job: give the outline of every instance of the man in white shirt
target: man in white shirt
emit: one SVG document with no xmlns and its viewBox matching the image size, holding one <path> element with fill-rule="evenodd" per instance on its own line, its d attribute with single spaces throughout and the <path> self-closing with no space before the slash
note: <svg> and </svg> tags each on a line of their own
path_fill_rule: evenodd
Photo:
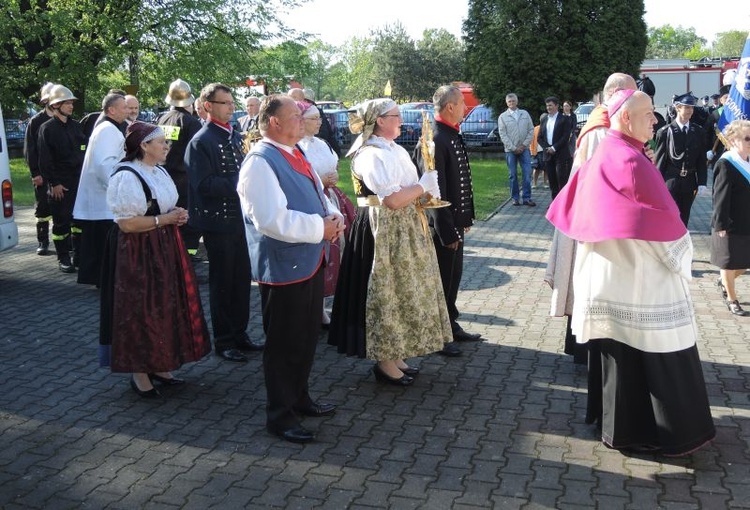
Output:
<svg viewBox="0 0 750 510">
<path fill-rule="evenodd" d="M 125 139 L 122 128 L 128 114 L 125 96 L 117 94 L 108 94 L 103 100 L 101 109 L 105 119 L 95 127 L 90 138 L 83 164 L 73 215 L 81 231 L 81 240 L 80 253 L 75 255 L 79 267 L 77 283 L 99 286 L 102 261 L 107 234 L 113 223 L 113 215 L 106 202 L 106 198 L 109 180 L 114 171 L 114 167 L 125 155 L 124 145 Z"/>
<path fill-rule="evenodd" d="M 567 183 L 569 176 L 569 170 L 567 166 L 567 161 L 570 156 L 568 146 L 571 130 L 570 123 L 559 114 L 559 101 L 556 97 L 552 96 L 545 99 L 547 113 L 540 118 L 540 128 L 537 141 L 544 153 L 545 171 L 547 172 L 552 198 L 556 197 L 562 187 Z"/>
<path fill-rule="evenodd" d="M 323 301 L 323 276 L 328 243 L 337 238 L 344 229 L 343 217 L 324 193 L 322 183 L 302 153 L 295 146 L 305 133 L 302 113 L 292 98 L 282 95 L 271 95 L 261 102 L 258 123 L 263 139 L 254 146 L 242 165 L 237 188 L 243 212 L 253 275 L 260 288 L 266 345 L 264 353 L 264 372 L 267 394 L 267 430 L 287 441 L 305 443 L 314 440 L 314 434 L 300 424 L 300 416 L 316 417 L 333 414 L 336 408 L 333 404 L 315 402 L 309 394 L 308 379 L 312 367 L 320 326 L 320 312 Z"/>
<path fill-rule="evenodd" d="M 506 96 L 507 110 L 498 117 L 498 131 L 505 148 L 505 156 L 509 172 L 509 180 L 513 205 L 517 206 L 521 204 L 520 197 L 523 204 L 532 207 L 536 205 L 531 196 L 531 156 L 529 148 L 533 138 L 534 128 L 533 122 L 527 111 L 518 108 L 518 99 L 516 94 L 511 93 Z M 519 188 L 517 176 L 517 166 L 520 161 L 522 180 L 521 190 L 522 194 L 519 198 Z"/>
</svg>

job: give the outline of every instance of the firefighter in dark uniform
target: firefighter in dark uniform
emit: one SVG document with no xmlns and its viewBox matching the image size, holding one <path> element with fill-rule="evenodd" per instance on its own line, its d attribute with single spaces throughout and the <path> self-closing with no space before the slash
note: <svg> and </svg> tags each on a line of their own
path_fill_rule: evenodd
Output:
<svg viewBox="0 0 750 510">
<path fill-rule="evenodd" d="M 74 103 L 77 99 L 68 88 L 56 84 L 51 90 L 48 103 L 53 112 L 53 118 L 44 123 L 39 130 L 38 143 L 40 171 L 48 187 L 48 197 L 53 220 L 52 238 L 57 253 L 59 269 L 66 274 L 76 272 L 74 262 L 80 243 L 80 229 L 75 225 L 72 214 L 85 153 L 87 140 L 80 124 L 71 118 Z"/>
<path fill-rule="evenodd" d="M 668 190 L 678 206 L 683 223 L 687 228 L 691 207 L 696 194 L 707 195 L 707 162 L 706 158 L 707 144 L 703 126 L 692 121 L 696 98 L 690 93 L 675 97 L 674 102 L 676 117 L 672 122 L 658 131 L 656 135 L 656 164 L 664 177 Z"/>
<path fill-rule="evenodd" d="M 195 100 L 188 82 L 178 79 L 171 83 L 165 101 L 171 106 L 170 110 L 164 113 L 156 120 L 156 124 L 163 130 L 170 145 L 170 149 L 164 166 L 174 182 L 179 194 L 177 206 L 188 209 L 188 175 L 184 159 L 188 143 L 203 126 L 199 119 L 193 115 L 193 104 Z M 189 224 L 184 224 L 180 229 L 186 249 L 191 257 L 195 257 L 198 251 L 201 232 Z"/>
<path fill-rule="evenodd" d="M 48 104 L 50 91 L 55 84 L 48 82 L 41 88 L 40 103 L 44 108 L 31 118 L 26 129 L 24 141 L 24 157 L 30 171 L 32 181 L 34 186 L 36 229 L 38 245 L 36 251 L 37 255 L 49 255 L 49 222 L 52 218 L 48 202 L 47 187 L 39 169 L 38 136 L 40 126 L 53 117 L 53 113 Z"/>
</svg>

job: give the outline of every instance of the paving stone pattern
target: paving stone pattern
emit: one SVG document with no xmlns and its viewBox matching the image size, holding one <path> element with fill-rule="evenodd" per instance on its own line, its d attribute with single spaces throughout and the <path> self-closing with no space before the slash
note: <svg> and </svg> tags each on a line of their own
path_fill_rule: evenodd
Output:
<svg viewBox="0 0 750 510">
<path fill-rule="evenodd" d="M 709 509 L 750 507 L 750 415 L 748 397 L 750 318 L 733 317 L 722 303 L 715 283 L 718 271 L 708 263 L 710 198 L 699 198 L 693 210 L 694 279 L 691 285 L 702 338 L 699 347 L 718 435 L 712 445 L 687 458 L 671 459 L 647 455 L 627 456 L 602 446 L 594 427 L 584 423 L 586 372 L 561 351 L 565 320 L 548 317 L 550 291 L 542 281 L 552 229 L 544 219 L 548 191 L 537 190 L 538 208 L 503 206 L 487 221 L 479 222 L 468 237 L 463 290 L 459 296 L 463 326 L 485 337 L 482 343 L 462 344 L 465 356 L 451 360 L 435 355 L 413 361 L 423 370 L 412 388 L 402 389 L 375 384 L 369 361 L 342 357 L 321 338 L 311 379 L 313 396 L 340 405 L 334 417 L 304 420 L 319 439 L 308 445 L 289 444 L 266 434 L 261 354 L 252 352 L 246 365 L 225 362 L 212 355 L 177 372 L 189 384 L 166 393 L 162 401 L 141 400 L 129 389 L 127 376 L 97 367 L 98 291 L 75 284 L 75 277 L 57 272 L 55 258 L 35 256 L 32 210 L 18 210 L 21 244 L 0 257 L 0 508 L 8 510 L 46 508 L 143 509 L 204 508 L 499 509 Z M 259 294 L 253 287 L 251 338 L 260 338 Z M 207 264 L 198 264 L 205 310 L 208 314 Z M 739 281 L 740 296 L 750 297 L 750 277 Z"/>
</svg>

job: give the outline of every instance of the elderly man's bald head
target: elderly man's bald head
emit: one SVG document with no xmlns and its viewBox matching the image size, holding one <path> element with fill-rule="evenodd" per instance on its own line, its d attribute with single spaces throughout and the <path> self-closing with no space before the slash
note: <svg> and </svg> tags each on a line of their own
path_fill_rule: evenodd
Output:
<svg viewBox="0 0 750 510">
<path fill-rule="evenodd" d="M 644 143 L 653 137 L 653 127 L 657 121 L 654 115 L 654 110 L 650 96 L 640 91 L 635 91 L 610 118 L 611 124 L 611 128 L 621 132 Z"/>
<path fill-rule="evenodd" d="M 296 101 L 305 101 L 305 98 L 303 89 L 299 88 L 293 88 L 288 91 L 287 95 Z"/>
<path fill-rule="evenodd" d="M 614 73 L 608 77 L 603 89 L 603 99 L 605 102 L 618 90 L 637 90 L 637 85 L 633 77 L 624 73 L 619 73 Z"/>
</svg>

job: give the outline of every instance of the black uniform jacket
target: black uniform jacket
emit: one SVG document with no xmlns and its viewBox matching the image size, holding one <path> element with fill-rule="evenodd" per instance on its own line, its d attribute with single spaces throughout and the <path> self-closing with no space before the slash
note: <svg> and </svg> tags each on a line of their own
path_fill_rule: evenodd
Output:
<svg viewBox="0 0 750 510">
<path fill-rule="evenodd" d="M 164 113 L 156 120 L 156 124 L 165 132 L 166 139 L 170 144 L 170 149 L 164 166 L 177 187 L 180 201 L 179 206 L 184 207 L 187 202 L 188 186 L 187 168 L 185 164 L 185 155 L 188 144 L 203 126 L 199 120 L 183 108 L 177 107 Z"/>
<path fill-rule="evenodd" d="M 467 152 L 462 137 L 457 129 L 442 122 L 436 120 L 433 139 L 435 146 L 435 168 L 438 173 L 438 181 L 442 199 L 451 203 L 449 207 L 427 210 L 429 223 L 433 232 L 439 239 L 442 245 L 446 246 L 464 238 L 464 229 L 473 225 L 473 221 L 475 217 L 471 171 Z M 413 159 L 421 174 L 425 171 L 420 144 L 414 148 Z"/>
<path fill-rule="evenodd" d="M 77 188 L 84 159 L 87 143 L 87 139 L 80 124 L 76 121 L 70 118 L 64 123 L 54 116 L 40 127 L 38 139 L 39 163 L 39 169 L 50 187 L 61 184 L 69 188 Z"/>
<path fill-rule="evenodd" d="M 244 224 L 238 195 L 236 190 L 241 164 L 243 160 L 242 141 L 238 132 L 233 130 L 231 132 L 212 122 L 207 122 L 189 142 L 185 155 L 185 161 L 189 183 L 188 192 L 189 224 L 203 231 L 226 233 L 244 232 Z"/>
<path fill-rule="evenodd" d="M 41 125 L 52 118 L 47 114 L 46 110 L 42 110 L 32 117 L 29 122 L 25 131 L 24 146 L 24 157 L 29 168 L 32 178 L 41 175 L 39 168 L 38 136 Z"/>
<path fill-rule="evenodd" d="M 682 132 L 677 122 L 673 122 L 657 131 L 655 139 L 656 143 L 656 164 L 663 176 L 669 190 L 681 192 L 697 190 L 698 185 L 705 186 L 707 181 L 706 138 L 703 126 L 690 122 L 687 135 Z"/>
</svg>

